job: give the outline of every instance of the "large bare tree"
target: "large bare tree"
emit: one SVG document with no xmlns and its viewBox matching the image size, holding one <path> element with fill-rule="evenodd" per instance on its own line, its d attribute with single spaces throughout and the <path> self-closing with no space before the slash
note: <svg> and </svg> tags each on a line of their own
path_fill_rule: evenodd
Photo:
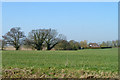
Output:
<svg viewBox="0 0 120 80">
<path fill-rule="evenodd" d="M 4 39 L 7 44 L 11 45 L 15 48 L 17 49 L 15 50 L 19 50 L 20 46 L 21 46 L 23 41 L 25 37 L 24 32 L 21 31 L 20 27 L 13 27 L 15 28 L 11 28 L 10 31 L 3 36 Z"/>
<path fill-rule="evenodd" d="M 39 50 L 42 50 L 44 48 L 42 47 L 47 47 L 47 50 L 51 50 L 54 46 L 55 48 L 55 45 L 59 43 L 60 40 L 64 39 L 64 36 L 62 34 L 58 34 L 56 30 L 52 29 L 38 29 L 36 30 L 32 30 L 29 34 L 27 39 L 26 37 L 25 44 L 25 45 L 32 46 L 32 48 Z"/>
<path fill-rule="evenodd" d="M 50 50 L 55 47 L 55 45 L 59 43 L 61 40 L 65 39 L 65 36 L 61 34 L 57 34 L 59 33 L 54 29 L 48 29 L 48 34 L 45 41 L 47 46 L 47 50 Z"/>
<path fill-rule="evenodd" d="M 32 30 L 29 34 L 27 39 L 26 40 L 26 44 L 31 46 L 38 50 L 42 50 L 43 44 L 44 43 L 46 38 L 48 34 L 48 30 L 46 29 L 38 29 L 36 30 Z"/>
</svg>

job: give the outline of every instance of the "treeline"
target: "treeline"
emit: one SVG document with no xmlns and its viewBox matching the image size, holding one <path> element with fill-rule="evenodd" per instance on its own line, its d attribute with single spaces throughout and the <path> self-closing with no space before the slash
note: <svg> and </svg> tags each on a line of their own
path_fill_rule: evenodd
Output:
<svg viewBox="0 0 120 80">
<path fill-rule="evenodd" d="M 82 41 L 78 42 L 73 40 L 67 41 L 68 40 L 63 40 L 59 42 L 55 47 L 56 50 L 72 50 L 85 49 L 89 49 L 93 48 L 94 49 L 98 49 L 102 47 L 120 47 L 119 43 L 118 45 L 118 40 L 108 41 L 105 42 L 104 40 L 102 43 L 93 43 L 91 44 L 95 44 L 98 46 L 93 46 L 91 47 L 90 45 L 91 43 L 88 43 L 87 40 Z"/>
<path fill-rule="evenodd" d="M 118 40 L 112 41 L 105 41 L 107 42 L 103 41 L 102 43 L 88 43 L 87 40 L 82 41 L 78 42 L 73 40 L 67 41 L 65 36 L 63 34 L 59 34 L 55 29 L 39 29 L 33 30 L 28 33 L 28 37 L 27 35 L 26 37 L 23 31 L 21 31 L 20 27 L 13 27 L 15 28 L 11 28 L 10 31 L 8 31 L 3 37 L 2 35 L 2 40 L 0 42 L 1 48 L 2 50 L 7 46 L 11 45 L 12 46 L 17 50 L 19 50 L 21 46 L 24 46 L 28 48 L 39 50 L 46 49 L 46 50 L 50 50 L 54 48 L 56 50 L 76 50 L 85 48 L 89 49 L 87 48 L 94 47 L 94 49 L 97 45 L 97 49 L 99 47 L 118 47 L 118 46 L 120 47 Z M 93 46 L 90 45 L 93 44 Z"/>
</svg>

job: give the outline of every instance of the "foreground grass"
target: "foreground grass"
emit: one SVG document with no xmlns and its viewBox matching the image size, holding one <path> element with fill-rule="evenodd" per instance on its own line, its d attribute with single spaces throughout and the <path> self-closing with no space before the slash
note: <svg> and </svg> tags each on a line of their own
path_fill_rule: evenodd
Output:
<svg viewBox="0 0 120 80">
<path fill-rule="evenodd" d="M 7 71 L 13 70 L 14 72 L 14 68 L 18 68 L 18 70 L 24 69 L 27 70 L 31 70 L 31 68 L 35 70 L 34 72 L 34 76 L 38 71 L 39 75 L 44 73 L 44 76 L 47 77 L 61 77 L 61 76 L 57 76 L 57 74 L 60 75 L 60 74 L 63 75 L 62 70 L 65 70 L 64 74 L 66 74 L 66 77 L 71 77 L 67 75 L 70 75 L 76 77 L 81 77 L 80 72 L 83 71 L 87 74 L 88 73 L 94 75 L 96 74 L 100 76 L 101 74 L 102 76 L 109 73 L 110 74 L 109 77 L 114 77 L 118 70 L 118 52 L 117 48 L 112 48 L 114 49 L 90 49 L 74 51 L 3 51 L 2 54 L 2 62 L 3 62 L 2 66 L 4 70 L 3 73 L 4 75 L 7 74 L 5 70 L 9 70 Z M 55 70 L 51 72 L 55 74 L 53 76 L 51 75 L 49 76 L 51 70 Z M 37 75 L 35 75 L 38 77 L 41 77 Z M 26 67 L 28 69 L 25 69 Z M 55 75 L 56 73 L 56 76 Z M 85 77 L 85 74 L 84 75 Z M 64 76 L 65 78 L 65 75 Z"/>
</svg>

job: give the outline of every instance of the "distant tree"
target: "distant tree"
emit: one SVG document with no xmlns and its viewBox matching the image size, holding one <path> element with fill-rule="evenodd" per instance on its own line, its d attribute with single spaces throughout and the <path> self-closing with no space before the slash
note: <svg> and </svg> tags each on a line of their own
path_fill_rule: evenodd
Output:
<svg viewBox="0 0 120 80">
<path fill-rule="evenodd" d="M 118 40 L 113 40 L 112 43 L 113 48 L 114 47 L 118 47 Z"/>
<path fill-rule="evenodd" d="M 103 41 L 100 46 L 103 47 L 107 47 L 107 45 L 105 41 Z"/>
<path fill-rule="evenodd" d="M 10 31 L 3 36 L 4 40 L 7 44 L 11 45 L 15 48 L 17 49 L 15 50 L 19 50 L 19 49 L 22 44 L 25 37 L 24 32 L 20 31 L 20 27 L 13 27 L 15 28 L 11 28 Z"/>
<path fill-rule="evenodd" d="M 64 39 L 65 36 L 61 35 L 63 34 L 58 34 L 58 32 L 54 29 L 48 29 L 47 33 L 48 31 L 47 35 L 48 34 L 45 40 L 47 48 L 47 50 L 50 50 L 55 47 L 55 45 L 59 43 L 60 41 Z"/>
<path fill-rule="evenodd" d="M 118 40 L 118 47 L 120 47 L 120 40 Z"/>
<path fill-rule="evenodd" d="M 117 39 L 116 41 L 116 47 L 120 46 L 119 45 L 119 41 Z"/>
<path fill-rule="evenodd" d="M 102 48 L 103 47 L 118 47 L 119 45 L 119 44 L 118 40 L 114 40 L 112 41 L 105 41 L 107 42 L 104 41 L 100 44 Z"/>
<path fill-rule="evenodd" d="M 72 50 L 76 50 L 79 49 L 80 45 L 79 43 L 73 40 L 70 40 L 69 43 Z"/>
<path fill-rule="evenodd" d="M 111 41 L 107 41 L 106 44 L 107 47 L 112 47 L 112 42 Z"/>
<path fill-rule="evenodd" d="M 29 45 L 33 47 L 31 48 L 34 48 L 38 50 L 42 50 L 43 49 L 43 45 L 48 35 L 48 29 L 38 29 L 36 30 L 32 30 L 29 34 L 27 39 L 26 37 L 25 44 L 25 45 Z"/>
<path fill-rule="evenodd" d="M 88 45 L 87 40 L 83 40 L 85 41 L 81 41 L 80 44 L 81 47 L 87 47 Z"/>
<path fill-rule="evenodd" d="M 80 41 L 80 46 L 83 47 L 84 47 L 84 42 L 82 41 Z"/>
<path fill-rule="evenodd" d="M 76 49 L 75 45 L 75 41 L 74 40 L 70 40 L 69 42 L 71 49 Z"/>
<path fill-rule="evenodd" d="M 66 40 L 61 40 L 55 47 L 55 49 L 60 50 L 78 50 L 80 46 L 79 42 L 73 41 L 75 40 L 70 40 L 69 42 Z"/>
<path fill-rule="evenodd" d="M 119 46 L 118 41 L 119 40 L 114 41 L 116 42 L 116 47 L 118 47 Z"/>
<path fill-rule="evenodd" d="M 71 50 L 71 47 L 68 41 L 66 40 L 61 40 L 55 47 L 56 50 Z"/>
<path fill-rule="evenodd" d="M 77 50 L 78 49 L 80 48 L 80 43 L 79 42 L 75 42 L 75 46 Z"/>
</svg>

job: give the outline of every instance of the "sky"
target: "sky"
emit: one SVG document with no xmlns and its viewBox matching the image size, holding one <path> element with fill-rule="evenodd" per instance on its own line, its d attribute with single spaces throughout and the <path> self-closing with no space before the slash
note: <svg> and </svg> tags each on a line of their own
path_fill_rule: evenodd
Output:
<svg viewBox="0 0 120 80">
<path fill-rule="evenodd" d="M 3 2 L 2 5 L 2 33 L 3 35 L 9 31 L 12 27 L 21 27 L 21 30 L 25 32 L 25 33 L 27 36 L 29 32 L 34 29 L 46 29 L 50 28 L 55 29 L 59 32 L 57 33 L 64 34 L 67 38 L 67 40 L 74 40 L 79 42 L 83 40 L 87 40 L 89 42 L 98 42 L 116 40 L 118 39 L 118 3 L 116 2 Z"/>
</svg>

